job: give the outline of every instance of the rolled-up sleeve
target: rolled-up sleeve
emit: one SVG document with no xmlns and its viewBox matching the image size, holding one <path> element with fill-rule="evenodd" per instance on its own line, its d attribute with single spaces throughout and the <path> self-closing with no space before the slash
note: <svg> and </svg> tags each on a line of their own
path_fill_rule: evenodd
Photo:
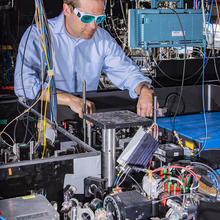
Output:
<svg viewBox="0 0 220 220">
<path fill-rule="evenodd" d="M 151 79 L 147 77 L 145 77 L 143 73 L 139 68 L 131 59 L 127 57 L 121 48 L 113 38 L 107 33 L 105 33 L 105 51 L 106 55 L 104 61 L 103 72 L 106 73 L 110 80 L 119 88 L 123 90 L 127 89 L 129 92 L 131 98 L 137 98 L 137 95 L 135 91 L 136 86 L 141 82 L 145 81 L 151 83 Z"/>
<path fill-rule="evenodd" d="M 15 71 L 14 76 L 14 83 L 15 93 L 18 97 L 22 97 L 26 96 L 26 98 L 30 99 L 34 99 L 38 93 L 42 85 L 42 78 L 41 57 L 37 31 L 35 26 L 33 26 L 30 33 L 29 38 L 28 35 L 31 27 L 28 28 L 24 34 L 20 42 L 17 55 Z M 44 86 L 45 87 L 47 86 L 47 82 Z M 25 50 L 25 46 L 26 44 L 26 48 Z M 25 95 L 24 93 L 25 90 Z"/>
</svg>

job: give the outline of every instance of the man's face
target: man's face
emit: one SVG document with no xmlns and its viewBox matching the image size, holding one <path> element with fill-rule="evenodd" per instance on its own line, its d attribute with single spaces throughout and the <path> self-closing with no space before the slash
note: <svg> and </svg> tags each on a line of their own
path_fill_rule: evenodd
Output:
<svg viewBox="0 0 220 220">
<path fill-rule="evenodd" d="M 91 39 L 97 28 L 97 26 L 96 21 L 94 20 L 90 23 L 83 23 L 76 15 L 72 10 L 72 6 L 65 4 L 64 3 L 63 7 L 65 18 L 65 23 L 66 29 L 69 34 L 74 37 L 86 39 Z M 94 15 L 103 15 L 104 3 L 102 0 L 79 0 L 79 7 L 76 7 L 79 11 Z"/>
</svg>

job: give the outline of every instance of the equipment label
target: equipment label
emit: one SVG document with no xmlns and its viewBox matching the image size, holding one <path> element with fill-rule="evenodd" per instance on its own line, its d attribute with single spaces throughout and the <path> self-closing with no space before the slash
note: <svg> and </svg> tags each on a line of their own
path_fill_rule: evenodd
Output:
<svg viewBox="0 0 220 220">
<path fill-rule="evenodd" d="M 184 32 L 180 31 L 172 31 L 172 37 L 181 37 L 185 35 L 185 30 Z"/>
</svg>

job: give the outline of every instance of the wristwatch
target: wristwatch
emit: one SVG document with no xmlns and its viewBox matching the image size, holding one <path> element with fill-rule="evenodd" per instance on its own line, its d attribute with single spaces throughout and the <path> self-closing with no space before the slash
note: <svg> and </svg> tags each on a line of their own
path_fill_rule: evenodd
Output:
<svg viewBox="0 0 220 220">
<path fill-rule="evenodd" d="M 141 85 L 140 89 L 140 93 L 141 95 L 141 91 L 144 87 L 149 89 L 154 90 L 154 87 L 149 83 L 145 82 L 145 83 Z"/>
</svg>

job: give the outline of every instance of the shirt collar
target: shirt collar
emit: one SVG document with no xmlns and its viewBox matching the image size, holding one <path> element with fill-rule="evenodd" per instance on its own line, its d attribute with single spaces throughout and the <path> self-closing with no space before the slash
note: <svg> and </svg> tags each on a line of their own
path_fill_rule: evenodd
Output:
<svg viewBox="0 0 220 220">
<path fill-rule="evenodd" d="M 66 33 L 64 21 L 64 13 L 62 12 L 61 14 L 54 19 L 53 18 L 54 28 L 54 33 L 59 34 Z"/>
</svg>

